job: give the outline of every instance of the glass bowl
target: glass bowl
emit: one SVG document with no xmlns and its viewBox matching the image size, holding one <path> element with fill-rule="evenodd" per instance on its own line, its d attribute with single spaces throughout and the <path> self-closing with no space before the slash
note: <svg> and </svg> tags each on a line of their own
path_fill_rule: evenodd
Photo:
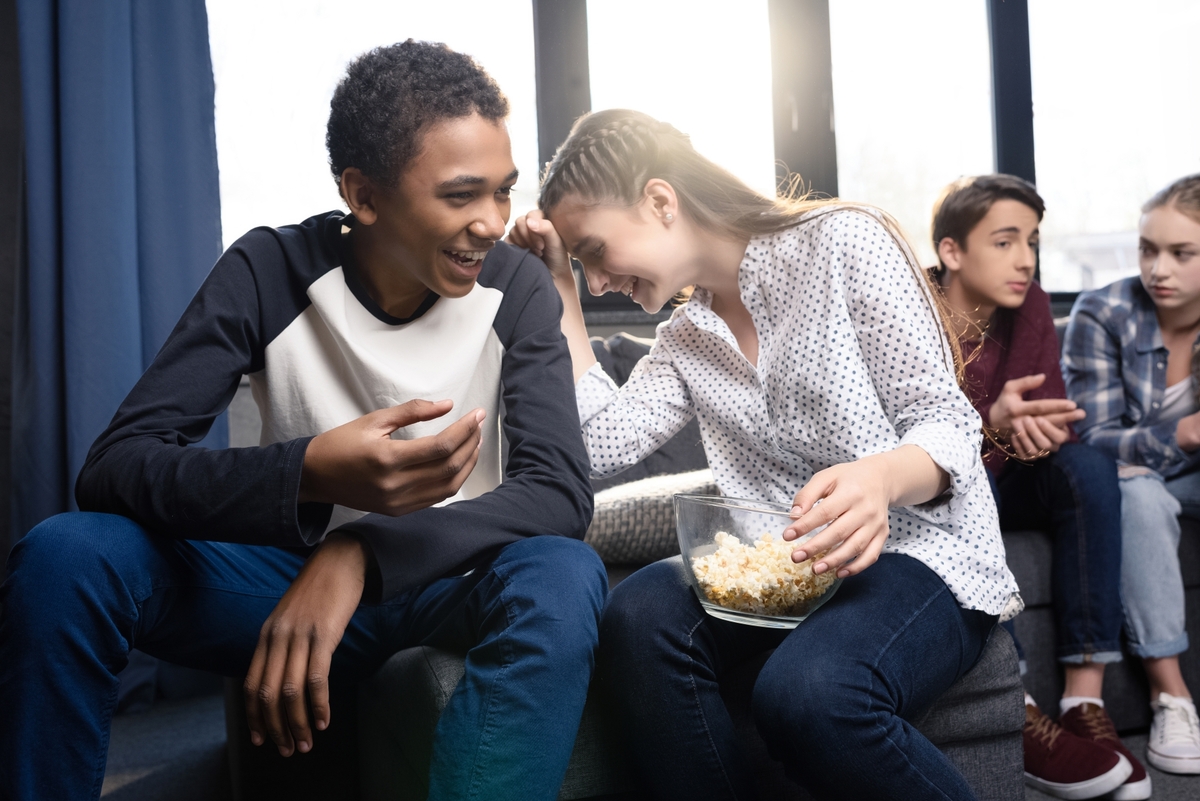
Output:
<svg viewBox="0 0 1200 801">
<path fill-rule="evenodd" d="M 799 544 L 813 535 L 789 542 L 782 539 L 782 533 L 790 521 L 790 507 L 764 502 L 705 495 L 674 495 L 674 504 L 678 537 L 687 577 L 705 611 L 715 617 L 740 623 L 773 628 L 794 628 L 829 600 L 842 582 L 830 570 L 818 576 L 811 572 L 811 559 L 798 565 L 791 561 L 790 554 Z"/>
</svg>

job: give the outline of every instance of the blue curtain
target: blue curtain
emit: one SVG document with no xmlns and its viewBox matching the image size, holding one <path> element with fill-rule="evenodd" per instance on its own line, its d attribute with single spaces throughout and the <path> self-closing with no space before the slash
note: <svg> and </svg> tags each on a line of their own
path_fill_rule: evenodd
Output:
<svg viewBox="0 0 1200 801">
<path fill-rule="evenodd" d="M 74 507 L 73 483 L 89 448 L 164 341 L 221 251 L 219 196 L 214 122 L 214 89 L 204 0 L 18 0 L 26 165 L 26 263 L 19 278 L 14 329 L 13 465 L 13 537 L 20 537 L 43 518 Z M 202 445 L 226 448 L 229 430 L 223 416 Z"/>
</svg>

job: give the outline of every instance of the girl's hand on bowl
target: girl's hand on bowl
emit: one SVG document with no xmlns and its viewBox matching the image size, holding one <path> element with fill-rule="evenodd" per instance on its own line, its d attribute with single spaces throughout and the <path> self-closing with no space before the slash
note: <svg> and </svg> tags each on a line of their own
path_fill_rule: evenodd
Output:
<svg viewBox="0 0 1200 801">
<path fill-rule="evenodd" d="M 812 565 L 816 575 L 832 569 L 840 579 L 860 573 L 876 561 L 882 550 L 889 532 L 888 511 L 891 498 L 890 483 L 884 463 L 874 457 L 868 457 L 854 462 L 837 465 L 817 473 L 795 497 L 792 514 L 795 519 L 783 532 L 784 540 L 796 540 L 823 526 L 827 527 L 797 548 L 791 556 L 797 563 L 821 553 L 826 554 Z"/>
<path fill-rule="evenodd" d="M 534 210 L 516 219 L 506 238 L 509 243 L 526 248 L 544 261 L 556 281 L 569 279 L 573 286 L 574 279 L 565 245 L 552 224 L 540 210 Z"/>
</svg>

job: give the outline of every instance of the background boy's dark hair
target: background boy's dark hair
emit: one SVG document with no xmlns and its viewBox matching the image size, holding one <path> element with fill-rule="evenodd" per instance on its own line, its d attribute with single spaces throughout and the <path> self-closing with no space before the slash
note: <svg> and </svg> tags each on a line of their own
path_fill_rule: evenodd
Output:
<svg viewBox="0 0 1200 801">
<path fill-rule="evenodd" d="M 443 119 L 465 117 L 475 112 L 496 123 L 508 117 L 509 105 L 496 82 L 469 56 L 454 51 L 440 43 L 409 41 L 371 50 L 353 61 L 333 94 L 326 136 L 331 171 L 337 182 L 347 167 L 356 167 L 374 183 L 394 188 L 404 167 L 416 154 L 419 145 L 418 134 L 424 126 Z"/>
<path fill-rule="evenodd" d="M 1004 174 L 992 174 L 980 176 L 960 178 L 945 188 L 934 205 L 932 223 L 932 237 L 935 253 L 944 238 L 949 237 L 965 250 L 969 233 L 987 214 L 995 202 L 1002 199 L 1011 199 L 1025 204 L 1035 211 L 1040 222 L 1044 215 L 1045 203 L 1032 184 L 1018 177 Z M 939 255 L 939 262 L 936 272 L 940 275 L 946 268 Z"/>
</svg>

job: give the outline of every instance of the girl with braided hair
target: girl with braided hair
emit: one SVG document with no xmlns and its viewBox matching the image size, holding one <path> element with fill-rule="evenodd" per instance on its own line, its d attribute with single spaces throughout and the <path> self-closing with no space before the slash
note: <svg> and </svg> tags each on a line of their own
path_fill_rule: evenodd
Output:
<svg viewBox="0 0 1200 801">
<path fill-rule="evenodd" d="M 789 541 L 826 527 L 792 553 L 797 562 L 820 553 L 813 570 L 848 578 L 833 601 L 791 632 L 740 625 L 707 616 L 684 581 L 680 556 L 646 567 L 616 587 L 603 617 L 600 669 L 629 728 L 627 734 L 647 783 L 660 798 L 753 798 L 754 778 L 718 689 L 727 670 L 773 648 L 756 682 L 752 706 L 758 729 L 791 778 L 821 798 L 973 798 L 972 790 L 950 761 L 909 723 L 975 664 L 999 618 L 1015 615 L 1022 605 L 1005 558 L 993 500 L 980 458 L 981 421 L 957 384 L 955 344 L 945 333 L 938 301 L 893 220 L 877 209 L 839 202 L 766 198 L 696 152 L 685 134 L 640 112 L 612 110 L 581 117 L 545 172 L 538 210 L 517 221 L 509 239 L 541 256 L 551 269 L 565 307 L 562 324 L 572 354 L 579 411 L 594 477 L 615 474 L 654 451 L 696 416 L 716 482 L 724 495 L 792 505 L 793 521 L 783 535 Z M 688 289 L 688 299 L 658 329 L 655 345 L 620 389 L 599 369 L 589 345 L 568 256 L 581 260 L 591 293 L 622 291 L 653 313 Z"/>
</svg>

